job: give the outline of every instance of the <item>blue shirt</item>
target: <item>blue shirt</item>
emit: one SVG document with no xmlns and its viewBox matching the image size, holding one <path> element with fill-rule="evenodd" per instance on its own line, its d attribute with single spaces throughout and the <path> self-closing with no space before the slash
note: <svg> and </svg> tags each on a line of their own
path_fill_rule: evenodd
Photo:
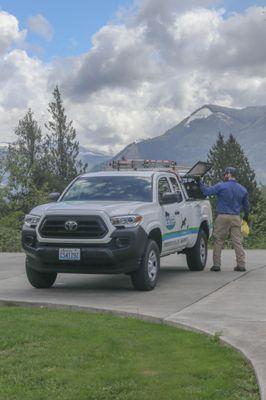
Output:
<svg viewBox="0 0 266 400">
<path fill-rule="evenodd" d="M 209 187 L 200 182 L 200 188 L 202 192 L 205 196 L 209 196 L 216 195 L 218 200 L 216 210 L 218 214 L 224 214 L 239 215 L 242 210 L 243 210 L 245 214 L 248 214 L 250 209 L 249 202 L 248 193 L 245 187 L 241 185 L 234 180 L 230 180 L 228 181 L 219 183 L 213 186 Z"/>
</svg>

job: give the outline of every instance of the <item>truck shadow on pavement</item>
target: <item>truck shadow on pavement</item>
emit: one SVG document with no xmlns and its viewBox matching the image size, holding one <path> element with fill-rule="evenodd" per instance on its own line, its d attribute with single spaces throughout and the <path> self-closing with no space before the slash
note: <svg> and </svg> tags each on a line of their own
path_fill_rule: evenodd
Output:
<svg viewBox="0 0 266 400">
<path fill-rule="evenodd" d="M 90 290 L 101 291 L 99 290 L 115 291 L 123 291 L 128 292 L 129 290 L 137 293 L 137 291 L 133 289 L 129 275 L 85 275 L 59 274 L 57 279 L 52 289 L 53 291 L 57 290 L 61 292 L 71 290 L 71 291 Z M 184 277 L 195 273 L 190 272 L 187 267 L 170 267 L 169 266 L 161 268 L 158 284 L 161 288 L 164 284 L 167 288 L 170 282 L 174 281 L 177 285 L 180 277 Z"/>
</svg>

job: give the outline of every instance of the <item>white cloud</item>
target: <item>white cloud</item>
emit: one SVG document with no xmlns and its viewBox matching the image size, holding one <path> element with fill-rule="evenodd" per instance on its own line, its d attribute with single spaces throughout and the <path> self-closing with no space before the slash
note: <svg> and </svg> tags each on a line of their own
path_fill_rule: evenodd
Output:
<svg viewBox="0 0 266 400">
<path fill-rule="evenodd" d="M 4 11 L 0 11 L 0 54 L 2 53 L 10 47 L 14 43 L 24 39 L 26 32 L 25 30 L 21 31 L 19 31 L 19 26 L 18 21 L 16 17 Z"/>
<path fill-rule="evenodd" d="M 41 123 L 44 119 L 43 110 L 46 111 L 48 98 L 47 87 L 48 72 L 49 68 L 36 58 L 30 58 L 24 50 L 14 49 L 4 54 L 0 59 L 0 141 L 9 141 L 14 140 L 14 128 L 17 126 L 18 120 L 24 116 L 28 108 L 32 108 L 35 112 Z"/>
<path fill-rule="evenodd" d="M 48 41 L 51 41 L 53 36 L 54 30 L 52 26 L 49 22 L 43 15 L 39 14 L 37 14 L 37 15 L 29 17 L 27 22 L 28 24 L 29 29 L 36 34 L 42 37 Z"/>
<path fill-rule="evenodd" d="M 36 58 L 29 57 L 26 52 L 18 49 L 7 50 L 20 34 L 16 18 L 5 13 L 9 21 L 13 21 L 13 33 L 1 48 L 6 51 L 0 58 L 0 141 L 5 140 L 3 134 L 9 133 L 26 111 L 27 107 L 31 106 L 41 120 L 44 119 L 50 95 L 55 84 L 59 84 L 62 91 L 67 113 L 74 121 L 81 142 L 95 148 L 115 152 L 136 139 L 159 135 L 176 124 L 179 120 L 205 103 L 215 103 L 228 106 L 266 105 L 266 50 L 264 42 L 266 35 L 266 25 L 263 12 L 266 8 L 252 7 L 242 13 L 226 14 L 224 10 L 210 7 L 211 1 L 151 0 L 138 0 L 136 8 L 128 13 L 120 23 L 111 23 L 103 27 L 93 37 L 93 46 L 88 52 L 77 57 L 62 60 L 58 59 L 47 65 Z M 2 28 L 0 18 L 0 33 Z"/>
</svg>

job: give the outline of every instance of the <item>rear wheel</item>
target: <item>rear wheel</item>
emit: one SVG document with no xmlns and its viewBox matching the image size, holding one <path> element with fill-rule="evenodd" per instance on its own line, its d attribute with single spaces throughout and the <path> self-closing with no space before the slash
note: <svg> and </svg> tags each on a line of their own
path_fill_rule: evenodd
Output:
<svg viewBox="0 0 266 400">
<path fill-rule="evenodd" d="M 207 236 L 204 230 L 200 229 L 196 243 L 193 248 L 187 250 L 186 257 L 188 266 L 191 271 L 200 271 L 204 269 L 206 265 L 207 260 L 208 248 L 208 241 Z"/>
<path fill-rule="evenodd" d="M 131 274 L 132 283 L 135 289 L 145 291 L 150 291 L 155 287 L 159 277 L 160 265 L 160 252 L 157 244 L 154 240 L 149 240 L 142 259 L 141 264 L 139 269 Z"/>
<path fill-rule="evenodd" d="M 29 263 L 26 259 L 26 271 L 27 277 L 32 286 L 36 288 L 50 288 L 54 283 L 56 279 L 57 275 L 57 273 L 45 273 L 37 271 L 29 267 Z"/>
</svg>

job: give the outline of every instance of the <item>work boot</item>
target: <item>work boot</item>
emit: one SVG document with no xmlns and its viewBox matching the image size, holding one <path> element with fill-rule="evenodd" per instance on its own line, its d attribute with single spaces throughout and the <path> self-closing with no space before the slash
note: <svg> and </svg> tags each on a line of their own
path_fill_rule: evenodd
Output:
<svg viewBox="0 0 266 400">
<path fill-rule="evenodd" d="M 211 271 L 216 272 L 220 272 L 221 270 L 220 266 L 212 266 L 210 270 Z"/>
<path fill-rule="evenodd" d="M 244 267 L 236 266 L 234 269 L 234 271 L 239 272 L 245 272 L 246 270 L 246 268 Z"/>
</svg>

